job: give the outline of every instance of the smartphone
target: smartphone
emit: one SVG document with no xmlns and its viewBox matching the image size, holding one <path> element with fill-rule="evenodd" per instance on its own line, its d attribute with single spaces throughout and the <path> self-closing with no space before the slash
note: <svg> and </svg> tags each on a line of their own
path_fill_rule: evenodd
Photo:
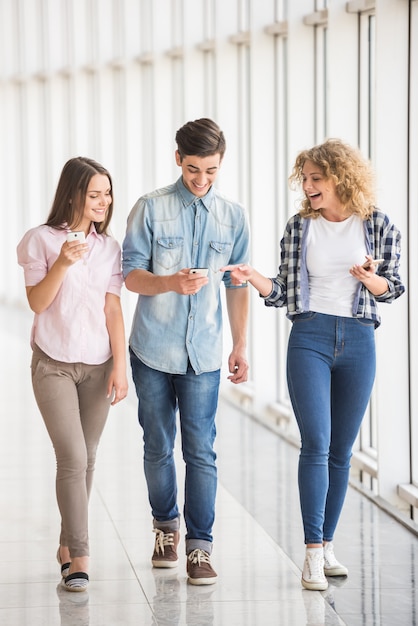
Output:
<svg viewBox="0 0 418 626">
<path fill-rule="evenodd" d="M 362 266 L 363 268 L 367 270 L 372 265 L 376 266 L 380 264 L 385 260 L 383 259 L 376 259 L 371 261 L 366 261 Z"/>
<path fill-rule="evenodd" d="M 82 231 L 76 231 L 72 232 L 67 233 L 67 242 L 77 241 L 79 243 L 84 243 L 85 241 L 85 233 Z"/>
<path fill-rule="evenodd" d="M 189 273 L 192 274 L 199 274 L 203 276 L 207 276 L 208 274 L 208 268 L 192 268 Z"/>
</svg>

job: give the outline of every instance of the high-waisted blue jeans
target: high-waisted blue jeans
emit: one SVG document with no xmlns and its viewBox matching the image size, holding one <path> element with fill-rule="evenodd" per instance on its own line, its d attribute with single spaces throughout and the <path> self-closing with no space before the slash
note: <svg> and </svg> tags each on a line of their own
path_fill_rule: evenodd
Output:
<svg viewBox="0 0 418 626">
<path fill-rule="evenodd" d="M 144 468 L 155 527 L 159 527 L 158 522 L 163 522 L 161 529 L 178 529 L 177 485 L 174 452 L 177 408 L 179 413 L 183 457 L 186 467 L 185 476 L 184 517 L 187 530 L 186 539 L 186 553 L 200 547 L 210 553 L 212 548 L 212 528 L 214 523 L 217 482 L 216 455 L 213 447 L 216 434 L 215 417 L 217 408 L 220 377 L 220 370 L 196 375 L 190 365 L 186 375 L 169 374 L 149 368 L 130 350 L 131 366 L 138 399 L 138 417 L 144 433 Z"/>
<path fill-rule="evenodd" d="M 298 476 L 300 501 L 306 545 L 332 540 L 340 515 L 347 490 L 352 449 L 368 404 L 375 377 L 375 350 L 374 323 L 370 320 L 334 316 L 310 312 L 298 315 L 293 322 L 288 345 L 287 374 L 289 393 L 301 436 L 301 445 Z"/>
</svg>

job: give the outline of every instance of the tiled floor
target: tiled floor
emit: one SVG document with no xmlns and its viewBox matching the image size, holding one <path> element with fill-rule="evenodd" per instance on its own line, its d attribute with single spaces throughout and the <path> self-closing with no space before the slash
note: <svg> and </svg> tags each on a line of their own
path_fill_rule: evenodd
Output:
<svg viewBox="0 0 418 626">
<path fill-rule="evenodd" d="M 184 554 L 177 570 L 157 571 L 150 567 L 153 536 L 142 470 L 141 435 L 136 422 L 134 397 L 112 409 L 99 452 L 95 483 L 91 504 L 91 581 L 88 593 L 72 594 L 62 590 L 55 556 L 59 524 L 54 491 L 54 454 L 32 396 L 29 372 L 30 351 L 28 344 L 30 317 L 27 312 L 0 307 L 1 375 L 0 470 L 0 626 L 338 626 L 418 626 L 418 538 L 351 488 L 335 542 L 338 557 L 350 568 L 349 578 L 341 582 L 335 579 L 326 593 L 302 591 L 299 574 L 304 552 L 296 486 L 297 451 L 257 423 L 222 402 L 219 410 L 217 447 L 220 484 L 218 494 L 213 561 L 220 578 L 215 586 L 196 588 L 186 583 Z"/>
</svg>

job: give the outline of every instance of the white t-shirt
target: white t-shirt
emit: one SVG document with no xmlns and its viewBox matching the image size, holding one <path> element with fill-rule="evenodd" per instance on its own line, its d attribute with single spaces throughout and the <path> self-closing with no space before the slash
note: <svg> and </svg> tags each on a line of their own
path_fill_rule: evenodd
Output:
<svg viewBox="0 0 418 626">
<path fill-rule="evenodd" d="M 310 299 L 310 310 L 326 314 L 348 317 L 352 317 L 353 300 L 359 283 L 349 272 L 350 267 L 355 264 L 362 264 L 365 260 L 366 251 L 363 221 L 355 214 L 343 221 L 333 222 L 321 217 L 311 220 L 307 241 L 307 266 L 309 277 Z"/>
</svg>

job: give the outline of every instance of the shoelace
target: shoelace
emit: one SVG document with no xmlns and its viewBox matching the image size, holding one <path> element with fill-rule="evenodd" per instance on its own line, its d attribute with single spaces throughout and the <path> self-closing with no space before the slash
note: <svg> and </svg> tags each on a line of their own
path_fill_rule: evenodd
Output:
<svg viewBox="0 0 418 626">
<path fill-rule="evenodd" d="M 188 558 L 191 563 L 201 565 L 201 563 L 209 563 L 210 565 L 210 561 L 209 554 L 204 551 L 204 550 L 198 548 L 194 550 L 188 555 Z"/>
<path fill-rule="evenodd" d="M 323 555 L 319 553 L 318 554 L 314 554 L 310 553 L 307 561 L 311 576 L 315 578 L 319 576 L 319 577 L 323 577 L 323 563 L 324 565 Z"/>
<path fill-rule="evenodd" d="M 164 546 L 174 546 L 174 532 L 165 533 L 159 529 L 152 529 L 156 534 L 155 546 L 155 550 L 158 554 L 160 551 L 164 555 Z"/>
</svg>

